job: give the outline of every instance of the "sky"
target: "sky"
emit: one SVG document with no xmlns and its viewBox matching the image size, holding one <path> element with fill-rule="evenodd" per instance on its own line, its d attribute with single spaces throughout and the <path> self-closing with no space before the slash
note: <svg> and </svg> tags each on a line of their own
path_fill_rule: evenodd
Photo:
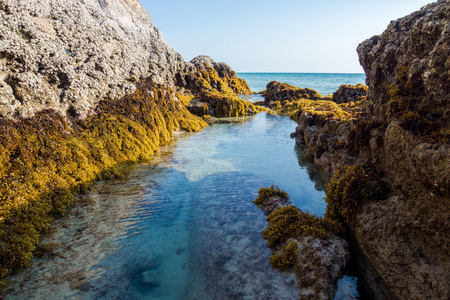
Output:
<svg viewBox="0 0 450 300">
<path fill-rule="evenodd" d="M 380 35 L 391 21 L 407 15 L 434 1 L 431 0 L 253 0 L 226 0 L 218 1 L 208 0 L 139 0 L 151 16 L 156 27 L 160 29 L 167 43 L 184 57 L 186 62 L 199 55 L 208 55 L 218 62 L 225 62 L 238 72 L 284 72 L 307 73 L 363 73 L 356 51 L 358 44 L 374 35 Z"/>
</svg>

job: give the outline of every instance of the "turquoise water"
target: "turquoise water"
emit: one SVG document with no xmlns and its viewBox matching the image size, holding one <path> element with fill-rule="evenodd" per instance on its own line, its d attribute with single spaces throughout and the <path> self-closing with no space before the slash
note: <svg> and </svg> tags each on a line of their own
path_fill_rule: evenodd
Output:
<svg viewBox="0 0 450 300">
<path fill-rule="evenodd" d="M 237 76 L 246 80 L 252 91 L 258 92 L 266 89 L 266 85 L 271 81 L 277 81 L 289 84 L 303 88 L 305 87 L 317 90 L 321 95 L 326 96 L 334 92 L 343 84 L 350 84 L 355 85 L 359 83 L 365 83 L 365 74 L 358 74 L 344 73 L 340 74 L 330 73 L 237 73 Z"/>
<path fill-rule="evenodd" d="M 43 243 L 54 243 L 56 250 L 50 255 L 33 261 L 32 266 L 11 277 L 16 283 L 7 299 L 294 299 L 298 298 L 294 275 L 287 276 L 271 269 L 268 260 L 270 253 L 260 231 L 266 226 L 265 216 L 252 202 L 260 187 L 275 184 L 289 193 L 294 204 L 302 209 L 322 215 L 325 210 L 323 186 L 326 180 L 322 169 L 303 160 L 303 153 L 288 136 L 297 126 L 290 118 L 262 113 L 253 117 L 234 119 L 238 123 L 213 125 L 196 134 L 187 134 L 162 149 L 153 162 L 137 165 L 125 178 L 98 182 L 87 194 L 78 196 L 76 204 L 67 216 L 54 222 L 57 232 L 43 239 Z M 346 276 L 340 283 L 339 300 L 357 296 L 355 280 Z"/>
</svg>

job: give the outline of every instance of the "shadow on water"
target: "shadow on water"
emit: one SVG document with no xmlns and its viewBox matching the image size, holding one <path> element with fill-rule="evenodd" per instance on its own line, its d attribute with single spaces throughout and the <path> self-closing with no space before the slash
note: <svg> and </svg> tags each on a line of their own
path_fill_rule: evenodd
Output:
<svg viewBox="0 0 450 300">
<path fill-rule="evenodd" d="M 306 149 L 300 146 L 296 146 L 295 148 L 298 161 L 299 165 L 304 169 L 306 169 L 307 172 L 311 181 L 315 183 L 315 189 L 319 191 L 324 191 L 326 184 L 330 181 L 330 177 L 328 173 L 319 165 L 314 163 L 307 159 L 306 153 Z"/>
</svg>

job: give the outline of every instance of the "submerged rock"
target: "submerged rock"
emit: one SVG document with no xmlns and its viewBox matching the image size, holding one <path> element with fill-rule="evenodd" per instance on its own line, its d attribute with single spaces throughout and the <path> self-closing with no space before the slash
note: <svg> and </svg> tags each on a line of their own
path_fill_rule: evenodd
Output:
<svg viewBox="0 0 450 300">
<path fill-rule="evenodd" d="M 281 271 L 294 273 L 297 278 L 297 284 L 300 299 L 332 299 L 336 293 L 338 279 L 342 277 L 344 269 L 350 260 L 347 241 L 337 235 L 341 229 L 337 223 L 329 219 L 325 219 L 303 212 L 292 205 L 286 192 L 274 186 L 268 188 L 261 188 L 254 202 L 267 216 L 268 227 L 263 230 L 263 237 L 268 240 L 268 246 L 273 250 L 270 259 L 272 267 Z"/>
<path fill-rule="evenodd" d="M 154 270 L 156 269 L 152 270 L 151 270 L 143 272 L 140 274 L 141 278 L 141 283 L 147 286 L 148 287 L 156 287 L 161 285 L 161 276 L 159 270 Z"/>
</svg>

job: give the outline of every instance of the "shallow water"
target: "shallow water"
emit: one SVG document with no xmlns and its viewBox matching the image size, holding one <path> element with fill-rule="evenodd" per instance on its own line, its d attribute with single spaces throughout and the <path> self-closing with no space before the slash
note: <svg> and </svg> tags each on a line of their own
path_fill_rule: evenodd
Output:
<svg viewBox="0 0 450 300">
<path fill-rule="evenodd" d="M 8 299 L 297 299 L 295 276 L 287 276 L 271 269 L 268 260 L 270 253 L 260 233 L 266 225 L 265 217 L 252 203 L 260 187 L 275 184 L 289 193 L 294 204 L 302 209 L 322 215 L 325 210 L 323 185 L 326 180 L 321 169 L 302 160 L 302 152 L 289 137 L 297 124 L 287 118 L 261 113 L 252 118 L 243 118 L 236 124 L 216 124 L 199 133 L 188 135 L 163 148 L 152 163 L 137 165 L 125 178 L 99 182 L 87 194 L 78 196 L 77 203 L 67 216 L 54 222 L 57 232 L 44 238 L 44 243 L 58 243 L 53 254 L 34 261 L 31 267 L 12 277 L 16 282 Z M 341 290 L 343 299 L 356 293 L 352 278 L 340 282 L 348 290 Z"/>
</svg>

